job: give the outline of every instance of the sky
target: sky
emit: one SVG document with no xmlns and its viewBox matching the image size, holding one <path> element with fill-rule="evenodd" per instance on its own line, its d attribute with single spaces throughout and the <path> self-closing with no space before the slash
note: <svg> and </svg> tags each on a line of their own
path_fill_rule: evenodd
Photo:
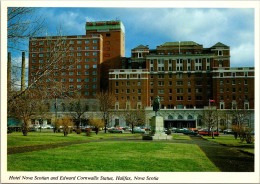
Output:
<svg viewBox="0 0 260 184">
<path fill-rule="evenodd" d="M 158 46 L 166 42 L 183 41 L 194 41 L 202 45 L 207 48 L 212 46 L 218 42 L 224 43 L 226 45 L 230 46 L 231 52 L 231 67 L 250 67 L 254 66 L 254 9 L 244 8 L 157 8 L 51 8 L 39 8 L 36 15 L 45 18 L 47 27 L 46 34 L 41 36 L 52 35 L 57 35 L 57 29 L 60 25 L 64 35 L 85 35 L 85 25 L 86 21 L 94 21 L 121 20 L 125 27 L 125 45 L 126 57 L 130 57 L 131 53 L 131 49 L 141 44 L 148 45 L 150 49 L 154 49 Z"/>
</svg>

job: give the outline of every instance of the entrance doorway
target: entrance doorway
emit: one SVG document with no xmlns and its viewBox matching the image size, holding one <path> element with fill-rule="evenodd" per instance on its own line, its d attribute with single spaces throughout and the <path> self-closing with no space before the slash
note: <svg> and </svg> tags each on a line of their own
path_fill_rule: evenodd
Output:
<svg viewBox="0 0 260 184">
<path fill-rule="evenodd" d="M 188 119 L 190 120 L 164 120 L 164 127 L 167 128 L 175 127 L 176 128 L 196 128 L 196 120 L 192 120 Z"/>
</svg>

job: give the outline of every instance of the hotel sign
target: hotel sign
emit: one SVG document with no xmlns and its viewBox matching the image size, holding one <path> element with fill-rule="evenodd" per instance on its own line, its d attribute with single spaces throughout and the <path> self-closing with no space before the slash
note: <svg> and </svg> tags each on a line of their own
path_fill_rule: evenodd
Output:
<svg viewBox="0 0 260 184">
<path fill-rule="evenodd" d="M 87 22 L 87 26 L 97 26 L 112 25 L 120 25 L 120 22 L 118 21 L 108 21 L 104 22 Z"/>
</svg>

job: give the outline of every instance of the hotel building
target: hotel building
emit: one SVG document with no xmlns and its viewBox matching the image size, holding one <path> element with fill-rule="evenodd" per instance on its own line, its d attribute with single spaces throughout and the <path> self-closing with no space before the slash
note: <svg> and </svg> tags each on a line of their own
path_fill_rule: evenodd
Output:
<svg viewBox="0 0 260 184">
<path fill-rule="evenodd" d="M 57 40 L 60 39 L 62 44 L 61 49 L 62 57 L 58 57 L 59 65 L 53 64 L 54 73 L 51 80 L 47 78 L 42 81 L 44 84 L 55 81 L 62 83 L 62 87 L 68 89 L 67 95 L 72 96 L 76 93 L 82 95 L 84 99 L 95 101 L 96 95 L 103 90 L 109 90 L 115 97 L 116 100 L 113 111 L 118 111 L 126 109 L 137 109 L 144 108 L 146 115 L 146 125 L 154 114 L 151 106 L 154 99 L 159 96 L 161 100 L 161 106 L 160 115 L 164 117 L 166 127 L 200 127 L 204 110 L 207 106 L 212 105 L 216 106 L 222 117 L 219 121 L 223 124 L 228 124 L 232 123 L 231 111 L 235 108 L 248 109 L 251 113 L 248 123 L 252 126 L 254 125 L 254 68 L 250 67 L 244 67 L 234 68 L 230 67 L 230 47 L 220 42 L 209 48 L 204 48 L 202 44 L 199 44 L 193 41 L 169 42 L 164 43 L 158 46 L 154 49 L 150 49 L 148 45 L 140 45 L 132 49 L 130 58 L 125 57 L 125 28 L 121 21 L 86 22 L 86 35 L 74 36 L 50 37 L 41 37 L 31 38 L 29 44 L 29 84 L 34 80 L 35 76 L 40 75 L 44 70 L 44 63 L 51 62 L 51 51 L 57 47 Z M 122 126 L 126 125 L 125 120 L 116 115 L 113 119 L 111 126 L 117 125 Z M 214 100 L 214 103 L 209 103 L 209 100 Z"/>
</svg>

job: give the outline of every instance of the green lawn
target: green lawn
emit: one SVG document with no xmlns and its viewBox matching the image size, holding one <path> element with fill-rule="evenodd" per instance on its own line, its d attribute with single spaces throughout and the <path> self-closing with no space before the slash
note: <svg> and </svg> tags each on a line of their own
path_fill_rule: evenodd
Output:
<svg viewBox="0 0 260 184">
<path fill-rule="evenodd" d="M 101 132 L 97 135 L 94 133 L 92 133 L 91 137 L 86 136 L 86 133 L 82 132 L 81 134 L 77 134 L 74 132 L 65 137 L 63 133 L 43 132 L 29 132 L 27 136 L 23 136 L 21 132 L 14 132 L 12 133 L 7 135 L 7 146 L 10 147 L 18 146 L 33 145 L 48 144 L 53 143 L 57 143 L 71 141 L 80 141 L 98 139 L 106 139 L 116 137 L 137 136 L 141 136 L 138 134 L 123 134 L 101 133 Z"/>
<path fill-rule="evenodd" d="M 172 139 L 176 139 L 187 140 L 191 140 L 190 136 L 182 134 L 172 134 Z"/>
<path fill-rule="evenodd" d="M 255 154 L 254 153 L 254 143 L 250 144 L 247 144 L 245 140 L 243 143 L 241 142 L 239 136 L 236 140 L 234 137 L 235 136 L 219 136 L 214 138 L 216 139 L 213 139 L 209 136 L 202 136 L 203 138 L 208 140 L 211 141 L 212 141 L 229 146 L 234 147 L 239 147 L 239 149 L 240 149 L 247 152 Z"/>
<path fill-rule="evenodd" d="M 95 142 L 74 145 L 47 150 L 17 154 L 8 155 L 8 171 L 154 171 L 169 172 L 173 171 L 178 172 L 207 171 L 219 171 L 200 149 L 197 145 L 189 144 L 162 143 L 156 142 L 134 142 L 126 141 L 122 142 L 110 141 L 108 142 Z"/>
</svg>

